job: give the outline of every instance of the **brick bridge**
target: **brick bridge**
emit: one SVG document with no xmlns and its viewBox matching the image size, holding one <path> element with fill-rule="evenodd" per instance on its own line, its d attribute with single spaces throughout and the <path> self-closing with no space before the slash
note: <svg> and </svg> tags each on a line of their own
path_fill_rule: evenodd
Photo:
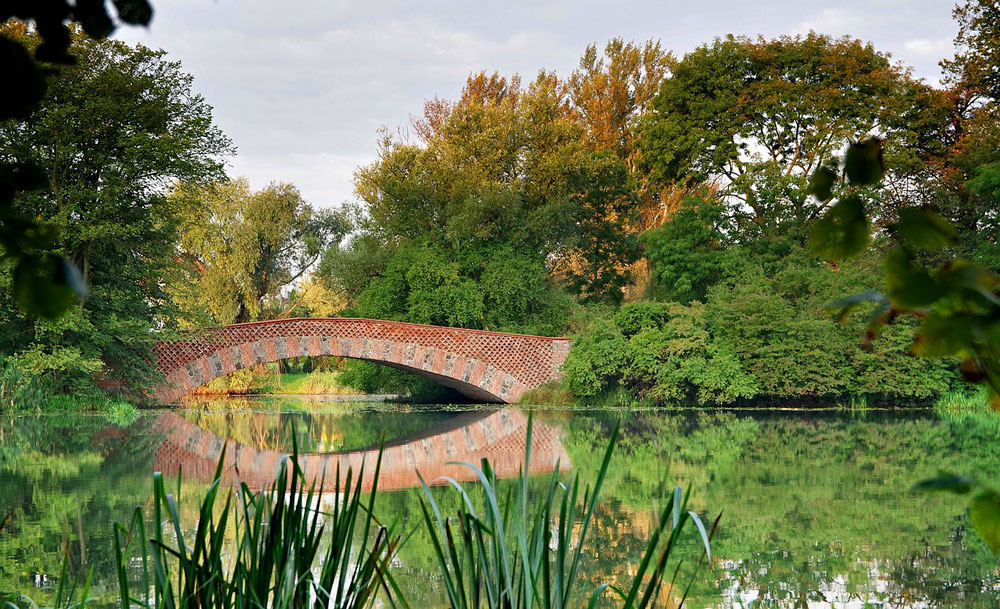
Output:
<svg viewBox="0 0 1000 609">
<path fill-rule="evenodd" d="M 340 318 L 313 319 L 300 318 L 249 323 L 185 331 L 178 340 L 159 342 L 154 348 L 156 367 L 163 373 L 165 383 L 153 391 L 153 400 L 163 404 L 171 403 L 212 380 L 248 366 L 277 361 L 288 357 L 330 355 L 370 361 L 413 373 L 452 388 L 477 401 L 514 403 L 528 390 L 558 378 L 570 344 L 569 339 L 513 334 L 368 319 Z"/>
<path fill-rule="evenodd" d="M 448 476 L 460 481 L 474 481 L 476 475 L 466 467 L 448 463 L 458 461 L 479 465 L 481 458 L 488 458 L 498 478 L 515 477 L 522 468 L 527 440 L 527 417 L 515 408 L 504 408 L 500 410 L 471 412 L 456 416 L 447 424 L 424 433 L 397 439 L 384 448 L 378 488 L 385 490 L 397 490 L 419 486 L 418 471 L 429 484 L 441 484 L 440 477 Z M 241 444 L 214 434 L 173 413 L 158 416 L 154 428 L 165 440 L 157 447 L 155 469 L 171 477 L 182 471 L 185 478 L 208 482 L 212 481 L 222 448 L 226 445 L 226 460 L 222 482 L 232 484 L 237 478 L 254 490 L 266 489 L 274 480 L 280 464 L 288 453 Z M 325 476 L 324 489 L 331 489 L 338 464 L 343 478 L 350 466 L 357 475 L 364 462 L 363 490 L 371 489 L 378 448 L 335 453 L 302 454 L 298 459 L 308 482 Z M 535 421 L 532 429 L 529 474 L 552 472 L 558 466 L 562 470 L 571 468 L 570 460 L 561 442 L 560 429 Z"/>
</svg>

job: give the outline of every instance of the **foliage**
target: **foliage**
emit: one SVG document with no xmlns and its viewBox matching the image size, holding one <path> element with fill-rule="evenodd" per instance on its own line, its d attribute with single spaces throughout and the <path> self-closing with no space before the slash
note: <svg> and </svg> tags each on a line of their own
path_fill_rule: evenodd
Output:
<svg viewBox="0 0 1000 609">
<path fill-rule="evenodd" d="M 677 63 L 670 78 L 664 80 L 643 127 L 642 156 L 654 180 L 695 184 L 708 181 L 718 186 L 727 205 L 727 217 L 735 227 L 732 238 L 742 243 L 804 230 L 826 207 L 807 196 L 807 178 L 847 144 L 875 131 L 892 143 L 887 150 L 890 170 L 900 180 L 923 169 L 928 155 L 942 147 L 934 137 L 948 111 L 943 96 L 890 62 L 889 57 L 858 41 L 811 33 L 805 36 L 755 40 L 730 36 L 694 50 Z M 893 189 L 877 195 L 892 200 Z"/>
<path fill-rule="evenodd" d="M 420 144 L 384 139 L 379 161 L 358 171 L 355 187 L 363 203 L 357 222 L 361 232 L 343 249 L 332 249 L 321 267 L 321 275 L 361 310 L 371 306 L 388 309 L 412 321 L 440 318 L 443 304 L 455 305 L 452 323 L 469 327 L 531 328 L 535 295 L 551 290 L 548 274 L 555 273 L 568 288 L 590 299 L 619 299 L 626 277 L 623 270 L 638 254 L 633 237 L 624 230 L 632 194 L 631 181 L 620 159 L 586 149 L 582 124 L 567 115 L 564 87 L 552 75 L 544 73 L 523 89 L 519 80 L 481 74 L 470 78 L 458 102 L 428 101 L 423 119 L 415 124 Z M 486 318 L 494 307 L 480 308 L 477 289 L 507 308 L 517 306 L 522 292 L 533 294 L 524 305 L 530 312 L 500 311 L 496 320 Z M 418 268 L 407 278 L 403 273 L 412 263 Z M 445 303 L 436 303 L 443 291 Z"/>
<path fill-rule="evenodd" d="M 27 374 L 20 366 L 9 360 L 0 357 L 0 410 L 15 410 L 23 408 L 28 405 L 40 403 L 44 395 L 38 378 Z"/>
<path fill-rule="evenodd" d="M 0 122 L 0 155 L 15 162 L 36 164 L 50 174 L 49 189 L 17 195 L 12 209 L 53 226 L 59 237 L 37 251 L 53 259 L 64 256 L 80 268 L 82 277 L 89 285 L 89 296 L 64 315 L 50 321 L 26 317 L 17 309 L 16 266 L 6 261 L 0 267 L 0 352 L 24 361 L 32 374 L 46 375 L 56 389 L 77 390 L 92 384 L 92 372 L 112 370 L 128 383 L 139 383 L 149 376 L 148 353 L 153 337 L 149 329 L 160 326 L 170 312 L 162 281 L 170 264 L 176 236 L 173 211 L 162 193 L 166 184 L 175 179 L 196 181 L 220 176 L 219 156 L 231 150 L 228 140 L 213 126 L 209 106 L 192 91 L 192 80 L 177 63 L 165 60 L 164 53 L 113 41 L 96 42 L 76 35 L 70 48 L 76 62 L 57 68 L 50 78 L 41 106 L 25 120 Z M 6 26 L 3 35 L 35 40 L 15 26 Z"/>
<path fill-rule="evenodd" d="M 707 330 L 703 305 L 696 302 L 688 306 L 672 303 L 636 303 L 623 306 L 612 322 L 600 319 L 576 339 L 564 366 L 570 389 L 580 397 L 593 397 L 619 383 L 639 398 L 661 403 L 727 403 L 756 395 L 758 390 L 752 377 L 746 375 L 734 352 L 713 339 Z"/>
<path fill-rule="evenodd" d="M 727 247 L 730 240 L 727 236 L 724 217 L 725 207 L 718 199 L 691 196 L 685 199 L 679 208 L 660 226 L 643 233 L 640 238 L 646 256 L 652 266 L 658 295 L 667 300 L 686 303 L 696 300 L 704 300 L 709 287 L 727 275 L 734 262 L 734 249 Z"/>
<path fill-rule="evenodd" d="M 951 77 L 972 86 L 995 100 L 1000 98 L 1000 77 L 995 70 L 1000 63 L 1000 7 L 995 0 L 965 0 L 956 4 L 954 16 L 959 25 L 959 33 L 955 40 L 957 51 L 953 59 L 942 62 Z"/>
<path fill-rule="evenodd" d="M 753 379 L 761 395 L 785 398 L 857 396 L 866 395 L 882 402 L 917 401 L 935 396 L 947 390 L 956 379 L 951 362 L 922 360 L 909 355 L 911 325 L 902 324 L 887 331 L 882 340 L 867 350 L 860 347 L 858 339 L 864 324 L 860 319 L 854 319 L 841 328 L 831 322 L 828 304 L 846 292 L 859 289 L 879 289 L 875 261 L 868 259 L 832 266 L 808 259 L 799 252 L 771 274 L 753 266 L 710 290 L 706 310 L 710 332 L 735 354 L 746 373 Z"/>
<path fill-rule="evenodd" d="M 341 213 L 314 210 L 291 183 L 274 183 L 253 194 L 246 179 L 235 179 L 226 182 L 206 184 L 186 183 L 175 186 L 169 198 L 179 217 L 179 257 L 183 263 L 167 288 L 182 308 L 181 317 L 188 325 L 197 327 L 254 321 L 264 318 L 287 316 L 280 308 L 280 292 L 302 277 L 317 261 L 329 245 L 339 241 L 349 228 Z"/>
<path fill-rule="evenodd" d="M 220 509 L 220 486 L 226 450 L 222 451 L 213 481 L 202 502 L 193 539 L 186 545 L 177 497 L 168 493 L 162 474 L 154 473 L 152 538 L 146 539 L 144 511 L 137 507 L 129 528 L 115 524 L 114 546 L 123 607 L 133 602 L 156 607 L 272 607 L 277 606 L 354 608 L 369 606 L 381 587 L 389 591 L 387 571 L 399 539 L 393 535 L 394 524 L 387 527 L 376 520 L 374 508 L 381 457 L 376 461 L 370 498 L 365 503 L 362 488 L 364 465 L 359 469 L 355 483 L 351 468 L 342 476 L 338 465 L 332 489 L 337 500 L 330 515 L 315 507 L 324 493 L 323 483 L 307 483 L 296 454 L 281 460 L 274 485 L 266 492 L 254 493 L 244 484 L 237 492 L 235 505 L 231 490 Z M 141 589 L 133 591 L 128 584 L 129 543 L 137 544 L 144 579 Z M 223 555 L 227 533 L 235 535 L 233 565 L 229 566 Z M 325 551 L 319 550 L 326 531 L 330 537 Z M 167 545 L 173 535 L 176 546 Z"/>
<path fill-rule="evenodd" d="M 0 97 L 0 122 L 25 119 L 38 110 L 46 93 L 51 64 L 73 64 L 76 59 L 69 51 L 72 36 L 66 21 L 78 23 L 91 38 L 104 38 L 111 34 L 116 25 L 107 11 L 104 0 L 70 4 L 64 0 L 50 1 L 6 3 L 0 9 L 0 23 L 9 23 L 0 33 L 0 55 L 5 91 Z M 26 313 L 52 319 L 61 314 L 86 293 L 86 287 L 79 277 L 79 270 L 68 258 L 46 251 L 58 238 L 57 228 L 19 210 L 12 204 L 18 196 L 45 188 L 50 174 L 38 163 L 31 160 L 7 157 L 0 161 L 0 265 L 10 263 L 14 280 L 13 287 L 18 304 Z M 115 0 L 119 21 L 134 25 L 149 25 L 153 10 L 147 0 Z M 35 23 L 38 35 L 34 40 L 25 39 L 23 26 L 11 22 L 12 18 Z"/>
</svg>

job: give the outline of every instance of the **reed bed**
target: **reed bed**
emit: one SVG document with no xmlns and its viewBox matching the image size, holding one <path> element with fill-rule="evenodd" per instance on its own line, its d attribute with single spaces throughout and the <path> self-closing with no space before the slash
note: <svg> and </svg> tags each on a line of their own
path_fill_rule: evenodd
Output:
<svg viewBox="0 0 1000 609">
<path fill-rule="evenodd" d="M 115 549 L 122 609 L 135 605 L 160 609 L 274 609 L 295 608 L 350 609 L 370 606 L 380 587 L 391 601 L 395 594 L 386 575 L 399 541 L 394 524 L 385 526 L 374 517 L 381 455 L 376 463 L 375 485 L 366 500 L 362 489 L 363 465 L 355 482 L 350 468 L 343 479 L 338 466 L 332 493 L 338 500 L 330 513 L 318 508 L 324 488 L 315 482 L 307 484 L 295 453 L 282 462 L 275 482 L 267 492 L 253 492 L 244 484 L 223 494 L 220 490 L 224 452 L 212 483 L 200 506 L 197 525 L 192 538 L 184 538 L 179 506 L 180 476 L 176 495 L 169 492 L 162 474 L 155 473 L 151 538 L 147 536 L 144 513 L 137 507 L 129 527 L 115 524 Z M 129 550 L 138 548 L 142 587 L 133 590 L 128 578 Z M 224 552 L 227 533 L 235 536 L 235 550 L 229 558 Z"/>
<path fill-rule="evenodd" d="M 687 509 L 690 493 L 675 487 L 659 518 L 629 587 L 619 588 L 607 582 L 587 591 L 580 569 L 600 491 L 620 432 L 617 424 L 607 445 L 595 482 L 582 487 L 579 473 L 573 470 L 563 482 L 557 465 L 538 497 L 530 497 L 527 471 L 531 456 L 531 420 L 529 416 L 527 450 L 513 492 L 499 495 L 495 474 L 485 458 L 479 466 L 460 463 L 474 472 L 481 486 L 483 499 L 478 509 L 469 492 L 453 478 L 442 479 L 462 495 L 462 503 L 456 518 L 444 518 L 427 483 L 421 479 L 424 494 L 421 503 L 425 526 L 430 535 L 447 594 L 448 605 L 453 609 L 566 609 L 570 607 L 595 607 L 604 593 L 616 595 L 624 609 L 644 609 L 657 606 L 664 592 L 668 595 L 678 589 L 682 561 L 675 556 L 678 540 L 688 526 L 696 526 L 704 550 L 674 607 L 681 609 L 698 571 L 710 556 L 710 540 L 719 522 L 718 517 L 708 531 L 697 514 Z"/>
</svg>

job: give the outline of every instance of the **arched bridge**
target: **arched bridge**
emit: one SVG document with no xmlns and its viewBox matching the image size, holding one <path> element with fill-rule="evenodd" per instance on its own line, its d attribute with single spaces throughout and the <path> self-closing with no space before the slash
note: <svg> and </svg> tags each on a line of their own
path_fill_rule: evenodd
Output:
<svg viewBox="0 0 1000 609">
<path fill-rule="evenodd" d="M 171 403 L 214 379 L 249 366 L 276 361 L 290 357 L 329 355 L 370 361 L 413 373 L 452 388 L 477 401 L 514 403 L 528 390 L 558 378 L 571 342 L 567 339 L 514 334 L 369 319 L 339 318 L 299 318 L 239 324 L 187 331 L 178 340 L 161 342 L 153 347 L 157 366 L 166 381 L 153 391 L 153 398 L 160 403 Z"/>
</svg>

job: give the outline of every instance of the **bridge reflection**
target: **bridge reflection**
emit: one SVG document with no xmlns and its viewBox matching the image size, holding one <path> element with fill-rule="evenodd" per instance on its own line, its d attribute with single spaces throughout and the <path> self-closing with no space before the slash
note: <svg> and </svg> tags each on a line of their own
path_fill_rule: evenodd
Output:
<svg viewBox="0 0 1000 609">
<path fill-rule="evenodd" d="M 418 472 L 428 482 L 446 476 L 462 481 L 475 480 L 475 474 L 466 467 L 448 462 L 465 462 L 478 465 L 482 458 L 488 458 L 498 478 L 514 477 L 522 467 L 527 441 L 528 416 L 513 407 L 504 409 L 457 414 L 420 433 L 396 438 L 384 448 L 379 484 L 379 489 L 396 490 L 419 486 Z M 273 482 L 282 461 L 289 453 L 267 447 L 254 446 L 218 435 L 177 414 L 170 413 L 157 417 L 155 424 L 156 432 L 165 438 L 156 451 L 155 469 L 169 476 L 182 472 L 184 478 L 207 482 L 212 480 L 220 457 L 225 446 L 224 483 L 231 484 L 239 480 L 254 490 L 264 489 Z M 364 463 L 363 489 L 368 490 L 372 486 L 378 446 L 357 450 L 300 454 L 299 460 L 308 481 L 325 476 L 324 489 L 332 488 L 338 465 L 344 477 L 349 466 L 356 474 Z M 552 472 L 558 464 L 561 470 L 571 466 L 569 457 L 561 442 L 561 429 L 535 421 L 532 430 L 529 474 Z"/>
</svg>

